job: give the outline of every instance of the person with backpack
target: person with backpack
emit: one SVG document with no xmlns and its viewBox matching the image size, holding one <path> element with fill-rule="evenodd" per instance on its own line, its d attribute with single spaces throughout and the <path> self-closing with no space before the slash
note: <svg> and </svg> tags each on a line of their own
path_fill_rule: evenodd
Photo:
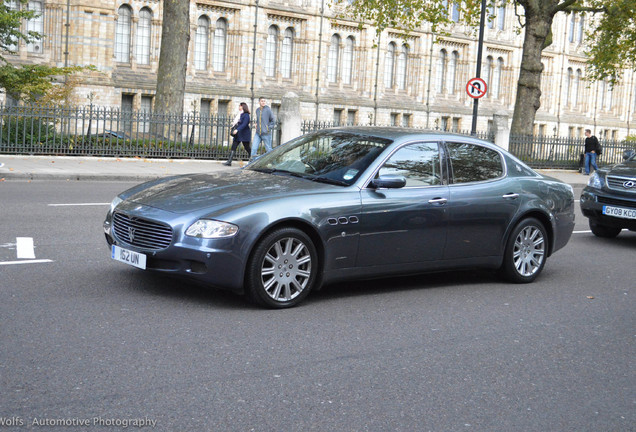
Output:
<svg viewBox="0 0 636 432">
<path fill-rule="evenodd" d="M 592 135 L 590 129 L 586 129 L 585 134 L 586 138 L 585 139 L 585 175 L 589 175 L 592 166 L 596 172 L 598 169 L 596 162 L 597 156 L 601 154 L 601 147 L 597 137 Z"/>
</svg>

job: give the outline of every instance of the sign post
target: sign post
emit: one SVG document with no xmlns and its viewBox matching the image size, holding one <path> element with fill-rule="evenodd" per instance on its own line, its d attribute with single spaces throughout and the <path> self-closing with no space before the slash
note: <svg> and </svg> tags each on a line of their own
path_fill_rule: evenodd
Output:
<svg viewBox="0 0 636 432">
<path fill-rule="evenodd" d="M 476 78 L 480 78 L 482 58 L 483 49 L 484 31 L 486 15 L 486 0 L 481 0 L 481 6 L 480 23 L 479 34 L 478 51 L 476 71 Z M 474 98 L 473 115 L 472 122 L 471 135 L 476 135 L 476 129 L 478 113 L 478 104 L 479 98 Z M 486 88 L 484 86 L 484 93 L 481 95 L 485 94 Z"/>
</svg>

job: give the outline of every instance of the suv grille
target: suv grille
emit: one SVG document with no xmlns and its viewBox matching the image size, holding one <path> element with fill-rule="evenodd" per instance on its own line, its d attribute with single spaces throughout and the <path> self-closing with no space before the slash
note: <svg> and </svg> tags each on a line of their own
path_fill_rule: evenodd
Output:
<svg viewBox="0 0 636 432">
<path fill-rule="evenodd" d="M 135 246 L 147 249 L 152 249 L 156 250 L 165 248 L 169 246 L 172 240 L 172 229 L 170 226 L 145 219 L 136 217 L 130 217 L 122 213 L 116 212 L 113 218 L 113 227 L 116 237 L 123 242 Z"/>
<path fill-rule="evenodd" d="M 631 201 L 612 198 L 602 196 L 598 196 L 597 201 L 602 204 L 617 205 L 622 207 L 631 208 L 636 208 L 636 203 L 635 201 Z"/>
<path fill-rule="evenodd" d="M 632 184 L 636 184 L 636 178 L 622 177 L 615 177 L 607 176 L 607 183 L 609 188 L 615 190 L 626 192 L 636 193 L 636 185 L 629 188 L 624 187 L 625 182 L 631 182 Z"/>
</svg>

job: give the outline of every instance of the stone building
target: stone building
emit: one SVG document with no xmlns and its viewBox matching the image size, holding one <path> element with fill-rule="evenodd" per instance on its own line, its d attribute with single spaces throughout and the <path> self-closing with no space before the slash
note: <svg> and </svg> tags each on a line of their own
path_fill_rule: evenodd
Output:
<svg viewBox="0 0 636 432">
<path fill-rule="evenodd" d="M 457 23 L 447 36 L 434 35 L 427 26 L 408 35 L 389 29 L 376 38 L 374 27 L 338 18 L 325 0 L 194 0 L 190 1 L 191 35 L 188 58 L 185 110 L 208 114 L 233 114 L 242 100 L 253 106 L 260 95 L 269 99 L 275 111 L 287 90 L 300 95 L 302 119 L 359 124 L 399 125 L 457 130 L 471 129 L 473 100 L 466 94 L 466 83 L 476 73 L 477 30 Z M 57 66 L 94 64 L 96 71 L 83 73 L 74 97 L 77 104 L 87 104 L 90 99 L 95 105 L 152 111 L 160 49 L 162 2 L 158 0 L 30 0 L 27 7 L 42 11 L 41 17 L 24 24 L 25 30 L 37 30 L 46 36 L 40 43 L 18 45 L 16 54 L 5 56 L 14 63 L 49 63 Z M 636 120 L 636 72 L 626 70 L 620 83 L 612 89 L 607 82 L 594 83 L 587 81 L 584 39 L 588 17 L 580 14 L 559 14 L 554 21 L 554 42 L 543 52 L 542 105 L 536 116 L 536 134 L 580 137 L 588 126 L 600 137 L 621 139 L 633 133 Z M 480 100 L 478 131 L 489 129 L 494 114 L 504 112 L 512 116 L 523 38 L 518 34 L 517 19 L 511 8 L 489 8 L 481 76 L 488 82 L 488 93 Z M 451 5 L 448 15 L 457 22 L 459 12 Z M 15 0 L 6 3 L 22 8 Z"/>
</svg>

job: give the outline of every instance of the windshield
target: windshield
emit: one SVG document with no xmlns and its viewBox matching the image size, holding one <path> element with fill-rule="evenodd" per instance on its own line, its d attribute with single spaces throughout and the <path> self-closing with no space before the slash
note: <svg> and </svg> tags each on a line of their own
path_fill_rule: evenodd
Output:
<svg viewBox="0 0 636 432">
<path fill-rule="evenodd" d="M 346 186 L 354 183 L 362 173 L 392 141 L 386 139 L 355 134 L 344 132 L 332 131 L 305 135 L 289 142 L 262 156 L 249 166 L 250 170 L 294 175 L 314 181 L 318 181 Z"/>
</svg>

